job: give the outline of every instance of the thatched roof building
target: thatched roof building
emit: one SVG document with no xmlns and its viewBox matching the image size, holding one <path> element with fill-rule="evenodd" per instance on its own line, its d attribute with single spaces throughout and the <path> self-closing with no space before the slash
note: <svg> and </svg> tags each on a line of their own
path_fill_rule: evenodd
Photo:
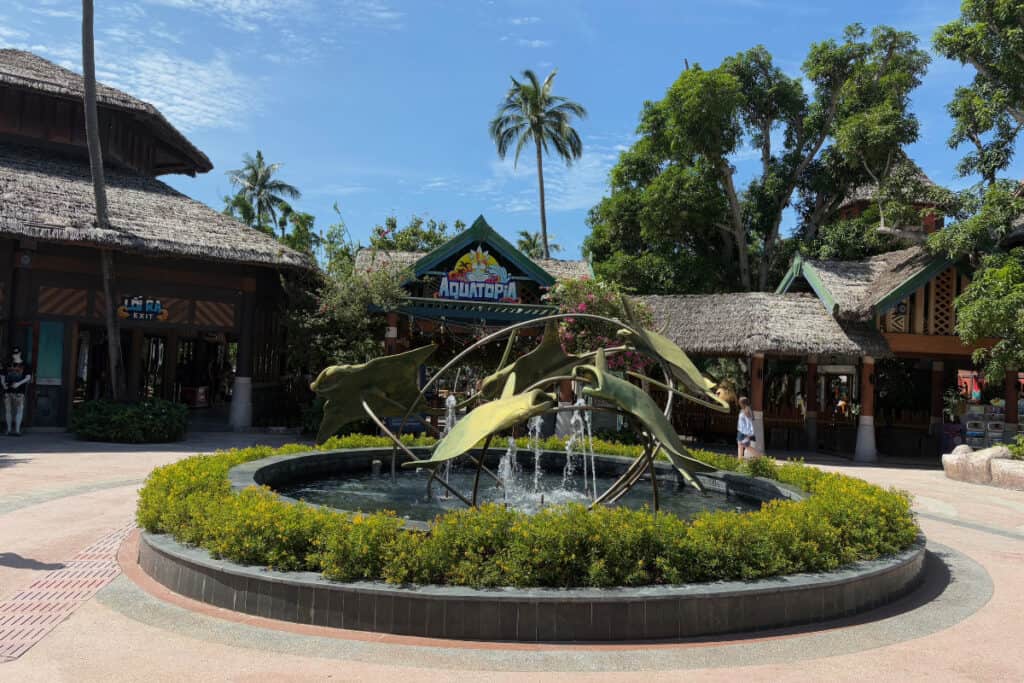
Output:
<svg viewBox="0 0 1024 683">
<path fill-rule="evenodd" d="M 179 131 L 151 104 L 102 83 L 97 83 L 97 103 L 99 108 L 127 113 L 130 117 L 146 126 L 150 132 L 165 143 L 164 156 L 157 164 L 156 173 L 185 173 L 189 175 L 208 172 L 214 168 L 208 157 L 196 147 Z M 76 106 L 80 106 L 84 96 L 84 80 L 82 76 L 30 52 L 10 49 L 0 49 L 0 85 L 10 89 L 71 101 Z M 186 159 L 173 159 L 181 155 Z"/>
<path fill-rule="evenodd" d="M 711 356 L 748 356 L 758 353 L 787 356 L 821 355 L 825 356 L 888 357 L 891 353 L 883 337 L 869 326 L 855 323 L 840 323 L 827 312 L 815 296 L 808 294 L 779 294 L 753 292 L 701 295 L 666 295 L 637 297 L 652 309 L 656 327 L 688 353 Z"/>
<path fill-rule="evenodd" d="M 127 170 L 107 169 L 106 178 L 111 230 L 101 230 L 94 226 L 94 196 L 88 161 L 73 154 L 11 144 L 0 144 L 0 234 L 54 242 L 110 248 L 121 251 L 270 266 L 309 268 L 313 266 L 309 258 L 286 247 L 274 239 L 183 195 L 161 181 Z"/>
</svg>

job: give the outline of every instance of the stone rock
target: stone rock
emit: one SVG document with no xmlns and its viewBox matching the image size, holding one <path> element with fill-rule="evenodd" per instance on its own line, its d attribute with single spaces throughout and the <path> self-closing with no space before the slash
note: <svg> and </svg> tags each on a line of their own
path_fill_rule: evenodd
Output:
<svg viewBox="0 0 1024 683">
<path fill-rule="evenodd" d="M 1009 450 L 1004 446 L 995 446 L 974 452 L 965 452 L 944 454 L 942 458 L 943 467 L 947 477 L 952 479 L 974 483 L 987 484 L 992 483 L 992 474 L 991 463 L 995 460 L 1005 460 L 1010 458 Z"/>
<path fill-rule="evenodd" d="M 1020 460 L 1006 459 L 993 459 L 991 463 L 992 484 L 999 487 L 1024 491 L 1024 461 Z"/>
<path fill-rule="evenodd" d="M 960 444 L 955 447 L 952 452 L 953 455 L 968 454 L 973 453 L 974 449 L 970 445 L 964 444 Z"/>
</svg>

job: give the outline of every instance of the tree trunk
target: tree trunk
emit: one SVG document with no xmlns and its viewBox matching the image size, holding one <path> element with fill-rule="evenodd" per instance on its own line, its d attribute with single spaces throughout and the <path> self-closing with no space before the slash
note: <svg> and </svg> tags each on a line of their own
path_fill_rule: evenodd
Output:
<svg viewBox="0 0 1024 683">
<path fill-rule="evenodd" d="M 544 259 L 550 259 L 550 253 L 546 221 L 545 198 L 542 162 L 542 148 L 539 140 L 536 140 L 536 147 L 537 167 L 539 186 L 540 212 L 541 224 L 541 233 Z"/>
<path fill-rule="evenodd" d="M 94 189 L 97 227 L 101 230 L 109 230 L 109 225 L 102 155 L 100 143 L 96 93 L 93 18 L 93 0 L 83 0 L 82 37 L 84 87 L 84 106 L 87 142 Z M 120 401 L 125 393 L 124 375 L 120 342 L 120 331 L 116 314 L 116 289 L 114 285 L 113 258 L 109 250 L 101 248 L 101 268 L 105 299 L 105 310 L 104 314 L 108 343 L 109 372 L 112 400 Z"/>
<path fill-rule="evenodd" d="M 747 238 L 742 222 L 742 213 L 732 176 L 732 169 L 724 158 L 719 163 L 719 170 L 723 185 L 725 189 L 729 205 L 730 222 L 737 251 L 741 282 L 745 291 L 751 291 L 751 276 L 749 263 Z"/>
</svg>

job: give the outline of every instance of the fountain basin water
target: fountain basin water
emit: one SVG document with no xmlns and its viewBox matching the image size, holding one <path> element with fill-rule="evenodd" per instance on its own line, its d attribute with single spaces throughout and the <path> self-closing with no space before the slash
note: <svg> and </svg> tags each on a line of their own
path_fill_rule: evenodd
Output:
<svg viewBox="0 0 1024 683">
<path fill-rule="evenodd" d="M 285 499 L 297 502 L 300 495 L 312 504 L 321 504 L 350 512 L 392 509 L 407 519 L 406 526 L 411 529 L 428 530 L 428 521 L 444 510 L 465 508 L 464 504 L 453 497 L 446 501 L 441 496 L 443 488 L 435 483 L 433 502 L 424 501 L 428 472 L 399 471 L 397 483 L 391 483 L 387 462 L 393 453 L 391 448 L 369 448 L 349 451 L 321 451 L 289 456 L 276 456 L 239 465 L 231 469 L 229 476 L 233 489 L 239 491 L 253 485 L 267 485 Z M 781 498 L 803 499 L 802 493 L 777 482 L 726 472 L 698 475 L 709 495 L 705 496 L 683 486 L 668 463 L 658 462 L 661 509 L 688 517 L 703 509 L 754 510 L 763 502 Z M 542 470 L 540 493 L 544 496 L 543 505 L 574 501 L 586 503 L 591 495 L 582 493 L 582 484 L 565 492 L 560 489 L 567 454 L 561 451 L 539 451 Z M 531 495 L 537 453 L 520 449 L 516 455 L 519 506 L 528 511 L 540 507 L 540 496 Z M 593 464 L 600 486 L 623 473 L 633 460 L 625 457 L 596 455 Z M 649 479 L 638 484 L 622 503 L 635 508 L 650 503 L 652 490 Z M 482 498 L 505 504 L 505 493 L 489 479 L 481 478 L 480 489 Z M 498 471 L 502 452 L 490 451 L 486 463 L 494 471 Z M 383 475 L 375 478 L 372 473 L 373 460 L 384 460 Z M 342 497 L 331 501 L 330 483 Z M 316 501 L 313 489 L 322 489 L 325 497 Z M 453 477 L 472 476 L 464 469 L 453 473 Z M 470 480 L 468 487 L 461 483 L 457 489 L 468 493 L 473 485 Z M 418 455 L 427 457 L 427 449 L 411 449 Z M 399 452 L 400 463 L 408 457 Z"/>
</svg>

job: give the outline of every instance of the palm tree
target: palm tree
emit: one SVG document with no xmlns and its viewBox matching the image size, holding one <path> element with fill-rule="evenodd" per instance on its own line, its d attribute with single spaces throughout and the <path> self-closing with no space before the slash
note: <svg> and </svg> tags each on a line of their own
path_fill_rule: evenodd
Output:
<svg viewBox="0 0 1024 683">
<path fill-rule="evenodd" d="M 110 230 L 101 146 L 99 140 L 95 67 L 93 17 L 94 13 L 93 0 L 83 0 L 82 35 L 84 98 L 84 108 L 87 143 L 94 189 L 97 228 L 103 231 Z M 115 314 L 116 307 L 112 253 L 107 249 L 100 249 L 101 268 L 105 302 L 104 316 L 107 335 L 108 358 L 112 400 L 119 401 L 125 395 L 125 385 L 118 320 Z"/>
<path fill-rule="evenodd" d="M 490 134 L 496 145 L 499 156 L 502 160 L 515 142 L 514 161 L 516 165 L 523 147 L 532 140 L 535 146 L 540 202 L 541 232 L 544 258 L 550 258 L 546 220 L 542 157 L 552 146 L 556 154 L 568 165 L 582 156 L 582 142 L 578 133 L 570 124 L 572 117 L 583 119 L 588 114 L 583 106 L 566 98 L 552 94 L 553 82 L 558 70 L 553 70 L 541 84 L 533 70 L 524 70 L 522 82 L 511 77 L 512 84 L 490 125 Z"/>
<path fill-rule="evenodd" d="M 532 259 L 537 259 L 544 258 L 543 242 L 541 233 L 522 230 L 518 233 L 517 247 L 522 253 Z M 548 247 L 551 252 L 558 252 L 562 251 L 562 247 L 558 244 L 554 242 L 549 242 Z"/>
<path fill-rule="evenodd" d="M 301 192 L 295 187 L 274 177 L 281 165 L 280 163 L 266 163 L 260 149 L 254 157 L 246 153 L 243 158 L 243 168 L 229 171 L 227 175 L 231 183 L 238 188 L 238 194 L 246 199 L 255 210 L 257 226 L 261 228 L 268 225 L 272 228 L 278 224 L 277 213 L 287 205 L 286 199 L 301 199 Z M 285 228 L 282 228 L 282 237 L 284 237 Z"/>
</svg>

